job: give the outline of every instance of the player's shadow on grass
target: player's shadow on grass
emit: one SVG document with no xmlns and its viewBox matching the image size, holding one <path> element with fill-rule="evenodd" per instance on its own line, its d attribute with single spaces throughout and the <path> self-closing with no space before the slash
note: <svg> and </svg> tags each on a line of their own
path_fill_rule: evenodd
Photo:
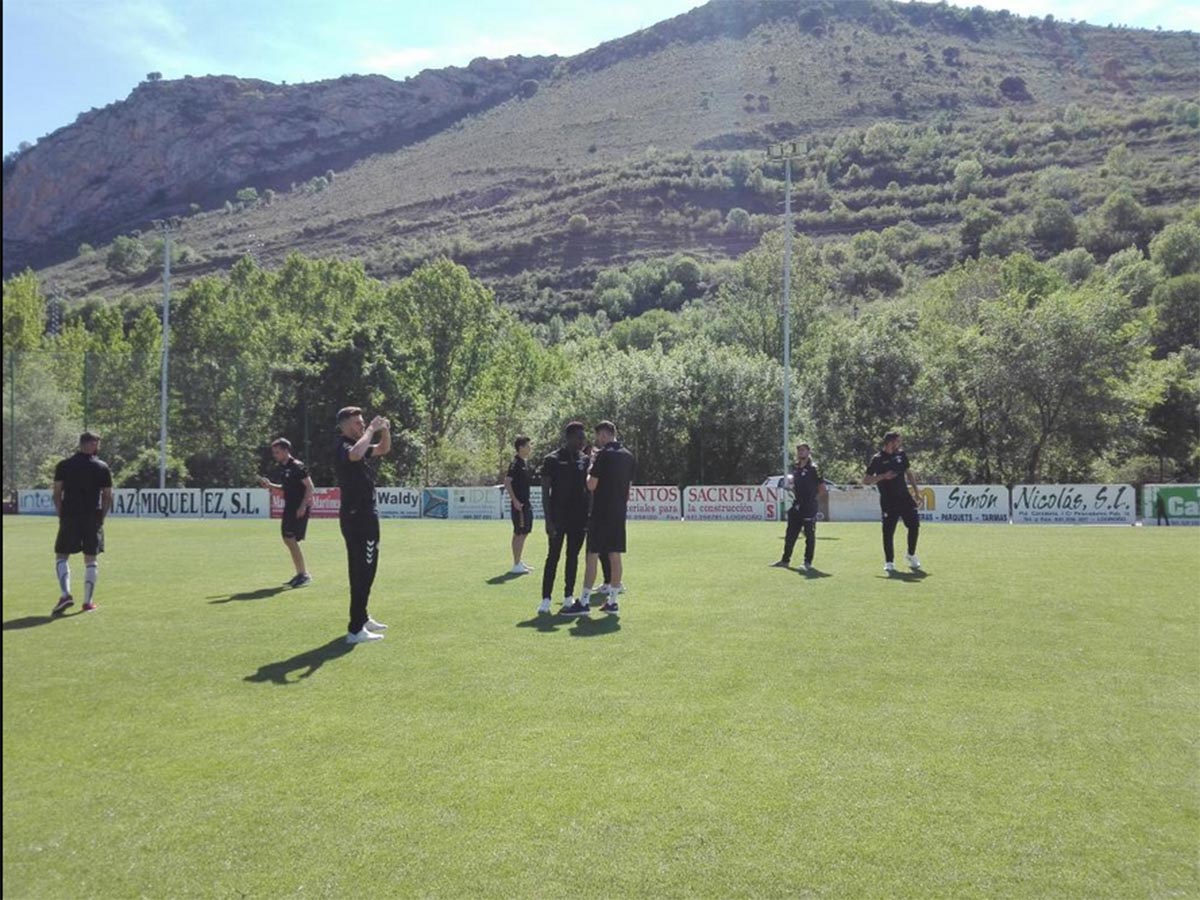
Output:
<svg viewBox="0 0 1200 900">
<path fill-rule="evenodd" d="M 325 663 L 348 654 L 354 649 L 354 645 L 348 644 L 344 636 L 340 636 L 325 644 L 282 661 L 266 664 L 260 667 L 256 673 L 245 677 L 243 681 L 255 683 L 293 684 L 314 674 Z M 298 676 L 289 679 L 289 675 L 297 672 Z"/>
<path fill-rule="evenodd" d="M 557 614 L 539 614 L 533 618 L 517 623 L 516 628 L 532 628 L 543 633 L 557 632 L 561 627 L 571 623 L 574 618 Z"/>
<path fill-rule="evenodd" d="M 905 572 L 897 571 L 889 575 L 885 574 L 878 575 L 877 577 L 884 580 L 911 583 L 918 583 L 930 577 L 930 573 L 921 570 L 916 572 Z"/>
<path fill-rule="evenodd" d="M 832 573 L 825 572 L 815 568 L 812 567 L 806 572 L 802 570 L 797 570 L 800 577 L 807 579 L 815 579 L 832 577 Z"/>
<path fill-rule="evenodd" d="M 51 623 L 57 620 L 73 617 L 82 614 L 82 610 L 76 610 L 75 612 L 62 614 L 55 616 L 50 615 L 28 616 L 3 622 L 2 627 L 3 631 L 28 629 Z"/>
<path fill-rule="evenodd" d="M 609 615 L 604 615 L 598 618 L 584 617 L 577 618 L 574 626 L 568 634 L 575 637 L 588 637 L 615 633 L 621 629 L 619 616 Z"/>
<path fill-rule="evenodd" d="M 252 591 L 231 594 L 210 600 L 210 604 L 222 604 L 237 601 L 249 601 L 263 599 L 270 597 L 291 589 L 289 585 L 281 585 L 272 587 L 259 589 Z"/>
<path fill-rule="evenodd" d="M 519 574 L 510 571 L 486 580 L 485 584 L 494 585 L 500 585 L 524 577 L 527 573 Z"/>
</svg>

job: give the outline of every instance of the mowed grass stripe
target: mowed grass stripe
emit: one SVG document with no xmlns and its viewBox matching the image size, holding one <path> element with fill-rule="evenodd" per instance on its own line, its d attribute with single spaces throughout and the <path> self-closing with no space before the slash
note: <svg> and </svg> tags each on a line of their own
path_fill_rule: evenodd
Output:
<svg viewBox="0 0 1200 900">
<path fill-rule="evenodd" d="M 883 579 L 877 526 L 822 525 L 814 579 L 768 567 L 780 554 L 782 525 L 633 523 L 622 617 L 537 622 L 540 574 L 505 581 L 508 530 L 500 523 L 385 522 L 372 615 L 392 626 L 384 642 L 347 651 L 345 556 L 336 522 L 314 521 L 305 548 L 316 584 L 268 594 L 291 574 L 275 523 L 110 521 L 96 613 L 39 625 L 55 599 L 51 520 L 4 518 L 4 896 L 443 895 L 1191 896 L 1199 893 L 1197 744 L 1200 722 L 1200 611 L 1193 580 L 1200 535 L 1181 529 L 924 526 L 921 551 L 929 573 L 923 580 Z M 539 564 L 546 540 L 535 532 L 525 558 Z"/>
</svg>

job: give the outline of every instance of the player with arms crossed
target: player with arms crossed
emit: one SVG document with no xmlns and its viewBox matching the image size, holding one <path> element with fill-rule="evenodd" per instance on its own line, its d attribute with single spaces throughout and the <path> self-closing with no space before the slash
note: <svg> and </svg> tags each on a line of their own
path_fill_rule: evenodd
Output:
<svg viewBox="0 0 1200 900">
<path fill-rule="evenodd" d="M 532 452 L 531 439 L 521 434 L 514 441 L 515 455 L 505 476 L 504 483 L 511 505 L 511 516 L 513 527 L 512 547 L 513 566 L 509 574 L 520 575 L 531 573 L 532 569 L 521 558 L 525 542 L 533 527 L 533 510 L 530 498 L 531 478 L 532 472 L 528 461 Z"/>
<path fill-rule="evenodd" d="M 541 487 L 549 546 L 543 573 L 542 599 L 538 612 L 545 615 L 551 612 L 551 596 L 564 541 L 566 545 L 566 554 L 563 610 L 569 609 L 575 602 L 573 595 L 577 576 L 578 558 L 586 537 L 590 497 L 587 486 L 590 457 L 581 451 L 586 441 L 584 424 L 574 421 L 564 428 L 562 446 L 544 458 L 541 471 Z"/>
<path fill-rule="evenodd" d="M 584 587 L 580 600 L 563 610 L 564 615 L 576 616 L 589 614 L 591 595 L 601 555 L 607 555 L 612 565 L 606 600 L 600 611 L 612 614 L 619 613 L 618 596 L 622 589 L 623 569 L 622 555 L 626 550 L 626 521 L 628 501 L 636 463 L 634 455 L 617 440 L 615 424 L 603 420 L 596 427 L 595 433 L 598 449 L 594 450 L 587 485 L 592 494 L 592 508 L 588 528 Z"/>
<path fill-rule="evenodd" d="M 307 571 L 303 552 L 299 545 L 305 538 L 310 512 L 312 507 L 314 487 L 307 468 L 291 454 L 291 443 L 285 438 L 278 438 L 271 443 L 271 453 L 278 466 L 278 482 L 274 483 L 264 477 L 258 478 L 261 487 L 283 491 L 284 507 L 281 523 L 281 533 L 283 542 L 289 551 L 295 568 L 295 576 L 285 584 L 295 588 L 311 584 L 312 578 Z"/>
<path fill-rule="evenodd" d="M 812 566 L 815 547 L 815 525 L 818 514 L 818 495 L 824 495 L 828 492 L 811 457 L 811 449 L 807 443 L 802 442 L 796 447 L 797 461 L 793 471 L 787 475 L 787 482 L 793 493 L 793 503 L 789 510 L 783 556 L 775 565 L 782 568 L 788 568 L 795 544 L 802 529 L 805 536 L 805 550 L 803 570 L 807 574 Z"/>
<path fill-rule="evenodd" d="M 378 566 L 380 531 L 375 498 L 375 468 L 372 461 L 388 453 L 391 448 L 390 424 L 386 418 L 375 416 L 368 425 L 364 420 L 361 407 L 345 407 L 336 415 L 340 433 L 336 449 L 336 473 L 341 495 L 339 518 L 341 531 L 346 545 L 349 569 L 350 600 L 347 642 L 353 644 L 383 639 L 387 626 L 370 618 L 368 608 L 369 598 Z M 379 442 L 371 443 L 378 433 Z"/>
<path fill-rule="evenodd" d="M 60 588 L 60 599 L 53 608 L 52 616 L 62 615 L 74 602 L 71 592 L 70 554 L 83 552 L 85 561 L 85 594 L 84 611 L 95 611 L 94 593 L 98 577 L 98 556 L 104 549 L 103 526 L 105 517 L 112 508 L 112 478 L 109 466 L 98 458 L 100 435 L 86 430 L 80 437 L 78 452 L 56 464 L 53 486 L 53 499 L 59 519 L 59 528 L 55 544 L 56 572 Z"/>
<path fill-rule="evenodd" d="M 889 432 L 884 437 L 882 448 L 869 462 L 863 481 L 864 485 L 877 485 L 879 489 L 882 519 L 882 532 L 886 574 L 890 575 L 896 572 L 894 561 L 894 535 L 899 519 L 906 525 L 908 551 L 905 558 L 913 572 L 921 570 L 921 563 L 916 555 L 920 520 L 913 494 L 918 491 L 917 481 L 911 470 L 909 460 L 902 446 L 902 438 L 900 432 Z"/>
</svg>

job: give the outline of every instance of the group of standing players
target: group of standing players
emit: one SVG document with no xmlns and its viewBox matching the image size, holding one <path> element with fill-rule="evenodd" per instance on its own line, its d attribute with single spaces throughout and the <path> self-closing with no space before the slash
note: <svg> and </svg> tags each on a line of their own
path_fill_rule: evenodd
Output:
<svg viewBox="0 0 1200 900">
<path fill-rule="evenodd" d="M 540 614 L 550 614 L 557 571 L 565 549 L 564 596 L 559 615 L 589 616 L 593 596 L 604 597 L 599 611 L 617 616 L 623 584 L 627 507 L 636 464 L 633 454 L 618 441 L 614 423 L 602 420 L 595 428 L 595 442 L 589 445 L 584 424 L 574 421 L 565 426 L 560 447 L 543 458 L 540 477 L 548 550 L 543 571 Z M 380 641 L 388 626 L 370 617 L 369 600 L 378 567 L 380 531 L 375 495 L 375 461 L 391 451 L 390 421 L 378 415 L 367 423 L 359 406 L 339 410 L 335 469 L 341 496 L 339 522 L 347 553 L 350 595 L 347 643 Z M 108 466 L 99 458 L 100 436 L 90 431 L 82 433 L 78 452 L 56 465 L 53 498 L 60 522 L 54 550 L 61 597 L 51 612 L 57 617 L 73 605 L 69 556 L 83 552 L 86 566 L 84 612 L 97 609 L 94 597 L 99 571 L 98 556 L 103 550 L 103 523 L 112 506 L 112 477 Z M 918 487 L 899 433 L 890 432 L 866 469 L 863 484 L 879 486 L 886 574 L 894 574 L 894 533 L 901 520 L 907 528 L 907 564 L 916 572 L 922 567 L 916 553 L 920 519 L 914 497 Z M 288 585 L 299 588 L 311 582 L 301 548 L 313 502 L 314 486 L 305 465 L 291 455 L 291 444 L 281 437 L 270 445 L 279 480 L 259 479 L 262 486 L 282 491 L 285 503 L 280 530 L 297 572 Z M 801 531 L 805 537 L 803 572 L 812 571 L 819 496 L 827 491 L 805 442 L 797 446 L 797 463 L 786 479 L 795 499 L 789 510 L 783 557 L 774 565 L 787 568 Z M 505 478 L 512 509 L 514 576 L 534 571 L 521 560 L 524 542 L 533 529 L 531 443 L 523 435 L 515 440 L 516 453 Z M 587 546 L 582 591 L 575 597 L 579 554 Z M 596 587 L 597 572 L 603 571 L 603 583 Z"/>
</svg>

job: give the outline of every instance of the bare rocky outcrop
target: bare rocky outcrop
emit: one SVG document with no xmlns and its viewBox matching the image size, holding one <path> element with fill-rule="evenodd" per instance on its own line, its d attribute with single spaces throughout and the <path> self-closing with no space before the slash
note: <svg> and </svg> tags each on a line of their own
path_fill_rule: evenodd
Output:
<svg viewBox="0 0 1200 900">
<path fill-rule="evenodd" d="M 126 100 L 85 113 L 5 164 L 3 182 L 4 271 L 8 272 L 71 255 L 78 239 L 103 240 L 154 217 L 185 212 L 190 204 L 212 205 L 228 199 L 240 187 L 277 188 L 321 174 L 328 168 L 340 169 L 371 153 L 386 152 L 422 139 L 469 114 L 491 107 L 522 92 L 522 84 L 549 76 L 557 58 L 516 56 L 501 60 L 476 59 L 467 66 L 425 71 L 402 82 L 372 74 L 290 86 L 220 75 L 139 84 Z"/>
</svg>

